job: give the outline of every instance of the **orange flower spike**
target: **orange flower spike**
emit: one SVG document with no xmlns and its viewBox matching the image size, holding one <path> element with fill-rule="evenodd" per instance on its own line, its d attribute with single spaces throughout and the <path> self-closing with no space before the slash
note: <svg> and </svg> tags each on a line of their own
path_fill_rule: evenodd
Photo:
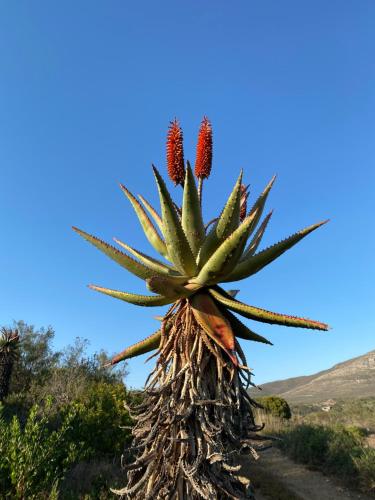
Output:
<svg viewBox="0 0 375 500">
<path fill-rule="evenodd" d="M 183 132 L 176 118 L 174 121 L 170 122 L 167 138 L 167 165 L 168 175 L 175 185 L 179 184 L 183 185 L 185 177 L 185 175 L 183 145 Z"/>
<path fill-rule="evenodd" d="M 195 172 L 195 176 L 199 179 L 204 179 L 209 177 L 211 171 L 212 165 L 212 127 L 210 122 L 207 117 L 204 117 L 199 131 L 196 155 Z"/>
<path fill-rule="evenodd" d="M 247 211 L 247 199 L 249 195 L 248 188 L 250 186 L 245 186 L 243 183 L 241 186 L 240 211 L 240 218 L 241 222 L 245 219 Z"/>
</svg>

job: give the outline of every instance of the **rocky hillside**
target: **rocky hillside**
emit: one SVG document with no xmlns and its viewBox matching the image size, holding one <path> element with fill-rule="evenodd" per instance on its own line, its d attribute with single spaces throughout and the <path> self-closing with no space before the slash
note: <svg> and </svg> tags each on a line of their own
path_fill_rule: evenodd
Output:
<svg viewBox="0 0 375 500">
<path fill-rule="evenodd" d="M 375 396 L 375 350 L 366 354 L 335 365 L 331 368 L 313 375 L 297 377 L 284 380 L 267 383 L 261 386 L 263 390 L 261 392 L 252 390 L 251 393 L 256 396 L 263 395 L 277 394 L 281 396 L 291 403 L 320 403 L 330 399 L 349 399 Z"/>
</svg>

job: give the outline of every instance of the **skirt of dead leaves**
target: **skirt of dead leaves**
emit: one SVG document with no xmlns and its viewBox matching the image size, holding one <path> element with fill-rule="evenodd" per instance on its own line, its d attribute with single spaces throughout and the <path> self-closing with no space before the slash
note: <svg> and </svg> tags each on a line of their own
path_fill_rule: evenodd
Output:
<svg viewBox="0 0 375 500">
<path fill-rule="evenodd" d="M 127 474 L 127 487 L 113 492 L 127 499 L 176 499 L 180 500 L 205 499 L 255 499 L 250 479 L 242 477 L 239 456 L 246 453 L 257 459 L 254 443 L 257 438 L 256 434 L 262 427 L 255 424 L 252 410 L 258 404 L 249 397 L 247 390 L 251 384 L 250 371 L 238 342 L 236 348 L 241 364 L 236 367 L 225 353 L 204 331 L 197 323 L 188 304 L 183 301 L 170 309 L 162 325 L 162 337 L 158 353 L 158 360 L 146 383 L 144 399 L 141 405 L 129 410 L 136 423 L 133 432 L 133 442 L 128 454 L 136 457 L 132 463 L 124 464 Z M 173 324 L 167 335 L 164 331 L 163 325 L 172 320 Z"/>
</svg>

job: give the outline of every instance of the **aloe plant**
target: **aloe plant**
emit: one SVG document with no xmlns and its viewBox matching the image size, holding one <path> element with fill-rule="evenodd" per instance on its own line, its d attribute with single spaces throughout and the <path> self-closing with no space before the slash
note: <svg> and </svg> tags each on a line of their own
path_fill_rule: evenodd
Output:
<svg viewBox="0 0 375 500">
<path fill-rule="evenodd" d="M 0 336 L 0 402 L 5 399 L 9 392 L 10 381 L 15 360 L 16 360 L 19 352 L 19 335 L 17 330 L 3 327 L 0 330 L 1 335 Z"/>
<path fill-rule="evenodd" d="M 319 222 L 299 231 L 273 246 L 257 251 L 272 213 L 261 220 L 265 204 L 275 178 L 270 181 L 251 208 L 247 212 L 248 187 L 243 184 L 241 171 L 219 216 L 206 225 L 202 215 L 202 182 L 209 177 L 212 165 L 212 128 L 208 119 L 204 118 L 199 133 L 194 173 L 198 180 L 198 187 L 190 164 L 184 161 L 182 131 L 177 121 L 171 122 L 167 140 L 167 163 L 169 176 L 174 183 L 183 187 L 181 208 L 174 202 L 159 171 L 152 167 L 160 200 L 161 215 L 142 196 L 136 197 L 124 186 L 120 187 L 131 204 L 149 242 L 161 256 L 158 260 L 116 239 L 124 252 L 79 229 L 74 228 L 80 235 L 128 271 L 145 281 L 152 294 L 142 295 L 91 285 L 92 289 L 112 297 L 143 307 L 170 306 L 155 333 L 123 351 L 112 359 L 112 364 L 152 351 L 159 358 L 146 383 L 144 401 L 140 407 L 131 410 L 137 422 L 133 431 L 133 449 L 137 455 L 135 461 L 126 466 L 128 470 L 126 487 L 115 492 L 127 498 L 176 498 L 180 499 L 205 498 L 254 498 L 250 482 L 242 477 L 237 459 L 240 452 L 256 453 L 253 444 L 261 427 L 255 423 L 252 410 L 256 403 L 249 397 L 247 389 L 252 384 L 251 373 L 238 339 L 272 344 L 268 340 L 243 323 L 236 314 L 258 322 L 318 330 L 328 330 L 327 324 L 309 319 L 272 312 L 237 300 L 236 291 L 223 289 L 219 284 L 245 279 L 255 274 L 327 221 Z"/>
</svg>

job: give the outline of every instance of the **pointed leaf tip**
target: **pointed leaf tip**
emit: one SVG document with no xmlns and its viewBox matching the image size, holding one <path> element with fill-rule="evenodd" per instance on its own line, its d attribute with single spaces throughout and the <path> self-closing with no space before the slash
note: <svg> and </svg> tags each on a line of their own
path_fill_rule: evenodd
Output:
<svg viewBox="0 0 375 500">
<path fill-rule="evenodd" d="M 256 227 L 262 215 L 267 199 L 276 178 L 276 175 L 274 175 L 266 186 L 263 191 L 259 196 L 256 201 L 251 208 L 249 213 L 251 214 L 256 212 L 256 217 L 254 221 L 253 230 Z"/>
<path fill-rule="evenodd" d="M 149 296 L 134 294 L 106 288 L 94 285 L 89 285 L 89 288 L 102 293 L 135 305 L 146 307 L 150 307 L 166 305 L 174 302 L 175 298 L 166 297 L 158 295 Z"/>
<path fill-rule="evenodd" d="M 161 218 L 157 211 L 154 208 L 142 195 L 138 194 L 138 197 L 158 227 L 161 233 L 163 234 L 163 226 Z"/>
<path fill-rule="evenodd" d="M 328 220 L 325 220 L 307 227 L 297 232 L 285 239 L 253 255 L 248 255 L 244 260 L 240 261 L 232 272 L 222 281 L 235 281 L 244 279 L 256 273 L 275 260 L 309 234 L 315 230 L 328 222 Z"/>
<path fill-rule="evenodd" d="M 79 235 L 121 266 L 133 274 L 142 279 L 150 278 L 154 273 L 152 269 L 138 261 L 98 238 L 77 228 L 76 231 Z"/>
<path fill-rule="evenodd" d="M 155 227 L 149 218 L 141 204 L 139 202 L 129 190 L 122 184 L 120 184 L 121 189 L 131 204 L 136 214 L 144 232 L 147 239 L 157 252 L 166 257 L 167 257 L 167 253 L 166 244 L 160 236 Z"/>
<path fill-rule="evenodd" d="M 114 365 L 118 363 L 127 359 L 141 355 L 149 352 L 159 347 L 161 336 L 161 331 L 159 330 L 153 334 L 146 338 L 140 341 L 135 344 L 128 347 L 113 357 L 108 365 Z"/>
<path fill-rule="evenodd" d="M 247 318 L 266 323 L 283 325 L 284 326 L 296 327 L 319 330 L 328 330 L 329 326 L 325 323 L 305 318 L 287 315 L 273 312 L 263 309 L 245 304 L 230 297 L 226 294 L 224 290 L 211 288 L 210 287 L 209 292 L 217 301 L 231 310 Z"/>
<path fill-rule="evenodd" d="M 255 233 L 247 247 L 244 252 L 240 260 L 243 261 L 247 258 L 255 253 L 262 239 L 269 222 L 273 214 L 273 210 L 271 210 L 264 219 Z"/>
<path fill-rule="evenodd" d="M 202 285 L 217 283 L 233 271 L 243 251 L 247 237 L 253 223 L 256 213 L 248 215 L 241 225 L 218 247 L 202 267 L 198 275 L 194 280 Z"/>
<path fill-rule="evenodd" d="M 230 235 L 238 228 L 240 221 L 240 206 L 241 188 L 243 171 L 242 168 L 229 197 L 219 217 L 207 235 L 200 250 L 198 259 L 200 268 L 203 266 L 215 251 L 226 239 Z"/>
</svg>

